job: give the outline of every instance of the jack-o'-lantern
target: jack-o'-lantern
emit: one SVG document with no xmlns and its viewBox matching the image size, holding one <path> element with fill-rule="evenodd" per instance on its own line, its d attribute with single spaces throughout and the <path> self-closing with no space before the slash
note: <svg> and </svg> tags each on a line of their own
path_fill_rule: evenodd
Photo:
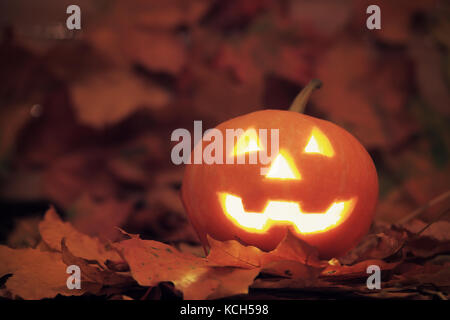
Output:
<svg viewBox="0 0 450 320">
<path fill-rule="evenodd" d="M 317 248 L 321 258 L 339 257 L 352 248 L 369 229 L 373 216 L 378 193 L 378 184 L 376 170 L 372 160 L 363 146 L 347 131 L 330 122 L 291 111 L 275 110 L 263 110 L 240 116 L 222 123 L 216 127 L 225 137 L 227 129 L 243 129 L 244 133 L 232 141 L 234 145 L 231 155 L 227 153 L 225 142 L 223 149 L 223 164 L 190 164 L 186 167 L 182 187 L 182 200 L 190 220 L 204 245 L 208 246 L 206 234 L 217 240 L 237 240 L 246 245 L 252 245 L 266 251 L 274 249 L 282 239 L 289 228 L 294 235 Z M 270 146 L 262 144 L 259 129 L 278 129 L 278 151 L 269 164 L 249 163 L 250 155 Z M 225 157 L 245 155 L 247 162 L 227 164 Z M 303 105 L 313 89 L 309 85 L 300 96 Z M 202 141 L 195 147 L 205 146 L 206 142 Z"/>
</svg>

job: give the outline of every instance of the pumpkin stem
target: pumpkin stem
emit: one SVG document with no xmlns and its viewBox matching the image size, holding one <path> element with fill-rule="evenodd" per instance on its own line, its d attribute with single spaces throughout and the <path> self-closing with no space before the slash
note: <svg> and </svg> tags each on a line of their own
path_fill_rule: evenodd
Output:
<svg viewBox="0 0 450 320">
<path fill-rule="evenodd" d="M 322 85 L 322 81 L 318 79 L 312 79 L 301 91 L 296 97 L 292 103 L 289 109 L 291 111 L 297 112 L 299 113 L 303 113 L 310 96 L 315 89 L 319 89 Z"/>
</svg>

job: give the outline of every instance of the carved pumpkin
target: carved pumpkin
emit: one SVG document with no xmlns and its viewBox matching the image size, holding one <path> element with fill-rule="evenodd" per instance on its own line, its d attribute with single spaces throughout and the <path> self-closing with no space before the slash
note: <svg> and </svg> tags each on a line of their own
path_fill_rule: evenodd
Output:
<svg viewBox="0 0 450 320">
<path fill-rule="evenodd" d="M 378 193 L 378 184 L 376 170 L 369 155 L 361 144 L 347 131 L 330 122 L 290 111 L 264 110 L 237 117 L 215 127 L 226 137 L 225 130 L 242 128 L 246 132 L 235 142 L 234 155 L 241 153 L 248 154 L 259 151 L 263 147 L 258 136 L 259 129 L 279 129 L 279 151 L 269 165 L 253 164 L 195 164 L 187 165 L 182 186 L 182 199 L 189 217 L 203 244 L 207 246 L 206 233 L 218 240 L 237 240 L 245 244 L 255 246 L 267 251 L 274 249 L 285 235 L 287 227 L 291 229 L 292 233 L 318 249 L 321 258 L 339 257 L 353 247 L 368 230 L 372 220 Z M 265 174 L 261 174 L 261 167 L 267 167 Z M 223 157 L 227 157 L 224 143 Z M 203 147 L 208 144 L 202 141 Z"/>
</svg>

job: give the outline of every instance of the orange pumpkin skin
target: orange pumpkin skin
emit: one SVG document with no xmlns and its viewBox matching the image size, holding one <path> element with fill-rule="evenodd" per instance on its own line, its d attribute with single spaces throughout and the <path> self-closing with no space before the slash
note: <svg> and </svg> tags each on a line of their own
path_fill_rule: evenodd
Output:
<svg viewBox="0 0 450 320">
<path fill-rule="evenodd" d="M 317 248 L 321 258 L 339 257 L 356 245 L 367 232 L 371 224 L 378 195 L 378 182 L 376 170 L 372 160 L 363 146 L 347 131 L 330 122 L 294 112 L 277 110 L 263 110 L 240 116 L 222 123 L 216 127 L 226 136 L 225 129 L 263 129 L 279 129 L 279 150 L 287 150 L 301 176 L 301 180 L 289 180 L 269 179 L 260 173 L 261 164 L 221 164 L 187 164 L 182 185 L 182 199 L 189 218 L 202 243 L 208 247 L 207 234 L 217 240 L 237 240 L 246 245 L 252 245 L 266 251 L 273 250 L 284 237 L 289 227 L 294 235 Z M 263 232 L 254 232 L 243 228 L 224 213 L 223 207 L 218 198 L 218 193 L 224 192 L 241 197 L 246 212 L 263 212 L 269 201 L 286 201 L 299 203 L 303 212 L 320 213 L 325 212 L 333 202 L 348 199 L 354 199 L 354 205 L 344 221 L 328 230 L 303 234 L 295 231 L 291 223 L 275 224 Z M 328 139 L 334 151 L 334 155 L 330 157 L 304 152 L 313 128 L 319 129 Z M 203 148 L 211 142 L 201 141 Z M 268 145 L 270 145 L 270 133 L 268 133 Z M 226 151 L 224 142 L 224 163 Z"/>
</svg>

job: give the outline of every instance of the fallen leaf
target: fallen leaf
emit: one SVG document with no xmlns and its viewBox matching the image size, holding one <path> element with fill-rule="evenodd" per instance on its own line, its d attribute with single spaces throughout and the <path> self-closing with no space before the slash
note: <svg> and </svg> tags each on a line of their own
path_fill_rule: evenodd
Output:
<svg viewBox="0 0 450 320">
<path fill-rule="evenodd" d="M 142 286 L 154 286 L 161 282 L 168 281 L 173 282 L 176 289 L 182 291 L 185 299 L 205 299 L 209 297 L 217 298 L 237 294 L 248 292 L 248 287 L 259 272 L 259 268 L 255 268 L 248 270 L 239 268 L 223 267 L 215 267 L 209 263 L 206 259 L 197 257 L 190 254 L 183 253 L 172 247 L 159 242 L 148 240 L 142 240 L 137 237 L 114 244 L 129 265 L 134 279 Z"/>
<path fill-rule="evenodd" d="M 7 274 L 12 274 L 5 284 L 7 290 L 15 297 L 26 299 L 34 300 L 46 298 L 53 298 L 59 294 L 67 296 L 76 295 L 81 295 L 90 290 L 97 291 L 93 288 L 88 288 L 84 286 L 79 290 L 68 290 L 66 283 L 69 275 L 66 272 L 67 266 L 62 262 L 60 253 L 52 252 L 44 252 L 37 249 L 12 249 L 5 246 L 0 246 L 0 276 Z"/>
<path fill-rule="evenodd" d="M 207 235 L 208 242 L 211 248 L 207 257 L 207 259 L 217 266 L 231 266 L 249 269 L 257 268 L 261 267 L 264 254 L 265 253 L 258 248 L 253 246 L 245 246 L 235 240 L 223 241 L 218 241 Z"/>
<path fill-rule="evenodd" d="M 62 261 L 67 265 L 76 265 L 81 269 L 81 274 L 92 282 L 98 283 L 103 286 L 124 286 L 129 285 L 134 283 L 133 279 L 129 276 L 121 274 L 111 271 L 107 269 L 102 269 L 100 265 L 96 265 L 89 261 L 85 259 L 74 256 L 70 251 L 66 245 L 65 240 L 66 239 L 62 239 L 61 243 Z"/>
<path fill-rule="evenodd" d="M 223 241 L 218 241 L 207 235 L 208 241 L 210 245 L 210 251 L 207 258 L 216 265 L 241 267 L 249 269 L 263 267 L 267 264 L 275 261 L 286 260 L 295 261 L 307 265 L 311 265 L 319 267 L 324 265 L 324 262 L 319 260 L 317 250 L 298 238 L 294 236 L 291 232 L 287 232 L 285 237 L 273 251 L 265 252 L 254 246 L 246 246 L 235 240 Z"/>
<path fill-rule="evenodd" d="M 317 250 L 313 247 L 302 240 L 293 235 L 289 230 L 284 238 L 274 250 L 264 255 L 263 263 L 267 263 L 272 261 L 283 260 L 290 260 L 300 262 L 307 265 L 318 267 L 322 267 L 325 263 L 319 259 Z"/>
<path fill-rule="evenodd" d="M 211 267 L 194 282 L 184 281 L 177 286 L 183 291 L 183 296 L 185 300 L 194 299 L 217 299 L 240 294 L 247 294 L 249 286 L 253 283 L 254 279 L 259 273 L 259 268 L 250 269 L 246 269 L 222 267 Z"/>
<path fill-rule="evenodd" d="M 107 260 L 111 260 L 115 261 L 120 260 L 119 255 L 114 250 L 109 250 L 96 238 L 90 237 L 76 230 L 70 223 L 66 223 L 61 220 L 53 207 L 51 207 L 46 213 L 43 221 L 39 225 L 39 231 L 44 242 L 52 249 L 56 251 L 61 251 L 61 242 L 65 237 L 67 246 L 74 255 L 84 259 L 98 261 L 99 263 L 103 263 Z"/>
<path fill-rule="evenodd" d="M 354 263 L 370 259 L 384 259 L 394 254 L 402 247 L 406 240 L 407 236 L 406 232 L 400 229 L 400 230 L 387 226 L 377 226 L 360 241 L 358 245 L 344 256 L 338 260 L 344 264 L 356 264 Z"/>
<path fill-rule="evenodd" d="M 170 246 L 157 241 L 147 240 L 142 240 L 138 238 L 131 239 L 122 241 L 113 245 L 129 265 L 134 279 L 142 286 L 154 286 L 163 281 L 172 281 L 176 286 L 184 281 L 189 281 L 189 279 L 195 279 L 200 275 L 207 271 L 205 268 L 208 264 L 206 260 L 188 254 L 182 253 Z"/>
</svg>

